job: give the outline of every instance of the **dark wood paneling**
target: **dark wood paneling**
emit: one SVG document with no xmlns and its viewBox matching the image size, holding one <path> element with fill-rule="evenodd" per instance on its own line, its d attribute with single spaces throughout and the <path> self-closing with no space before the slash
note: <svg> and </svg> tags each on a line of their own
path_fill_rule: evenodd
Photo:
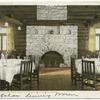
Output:
<svg viewBox="0 0 100 100">
<path fill-rule="evenodd" d="M 26 26 L 24 26 L 23 25 L 22 30 L 19 31 L 15 29 L 14 36 L 15 46 L 15 50 L 16 48 L 17 53 L 22 54 L 20 53 L 25 53 L 26 51 Z"/>
<path fill-rule="evenodd" d="M 58 25 L 66 25 L 67 24 L 67 20 L 42 20 L 32 21 L 31 19 L 31 22 L 28 22 L 28 25 L 48 25 L 46 26 L 55 25 L 53 26 Z"/>
</svg>

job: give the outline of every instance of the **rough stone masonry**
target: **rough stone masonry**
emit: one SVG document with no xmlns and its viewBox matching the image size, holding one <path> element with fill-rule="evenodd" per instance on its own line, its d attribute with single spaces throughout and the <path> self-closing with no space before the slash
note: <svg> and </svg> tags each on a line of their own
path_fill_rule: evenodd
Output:
<svg viewBox="0 0 100 100">
<path fill-rule="evenodd" d="M 77 55 L 78 49 L 78 39 L 77 35 L 78 31 L 78 27 L 73 25 L 74 26 L 70 25 L 72 26 L 27 26 L 26 39 L 26 54 L 29 55 L 39 56 L 40 57 L 44 54 L 49 51 L 55 51 L 59 53 L 63 56 L 64 62 L 65 65 L 70 66 L 70 56 L 73 55 Z"/>
</svg>

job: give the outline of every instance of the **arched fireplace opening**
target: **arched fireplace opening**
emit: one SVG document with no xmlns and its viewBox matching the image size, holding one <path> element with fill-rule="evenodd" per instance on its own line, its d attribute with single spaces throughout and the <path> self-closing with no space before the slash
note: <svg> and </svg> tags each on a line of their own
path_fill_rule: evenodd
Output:
<svg viewBox="0 0 100 100">
<path fill-rule="evenodd" d="M 41 59 L 41 63 L 43 63 L 45 67 L 59 67 L 61 63 L 65 63 L 64 62 L 62 55 L 55 51 L 48 51 L 50 52 L 46 52 L 46 53 L 42 55 Z"/>
</svg>

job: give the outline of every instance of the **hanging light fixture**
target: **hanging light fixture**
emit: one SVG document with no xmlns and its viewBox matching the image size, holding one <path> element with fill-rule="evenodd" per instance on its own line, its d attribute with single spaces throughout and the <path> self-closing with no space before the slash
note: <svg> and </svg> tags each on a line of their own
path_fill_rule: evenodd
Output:
<svg viewBox="0 0 100 100">
<path fill-rule="evenodd" d="M 18 26 L 18 30 L 20 31 L 21 30 L 21 26 Z"/>
<path fill-rule="evenodd" d="M 8 21 L 7 23 L 6 21 L 4 24 L 5 27 L 8 27 L 9 25 Z"/>
</svg>

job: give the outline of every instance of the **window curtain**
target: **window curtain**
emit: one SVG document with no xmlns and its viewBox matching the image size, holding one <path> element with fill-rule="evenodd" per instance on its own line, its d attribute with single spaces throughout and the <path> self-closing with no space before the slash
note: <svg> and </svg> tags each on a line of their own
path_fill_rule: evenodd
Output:
<svg viewBox="0 0 100 100">
<path fill-rule="evenodd" d="M 14 32 L 12 27 L 8 27 L 7 30 L 7 51 L 10 52 L 13 50 L 14 50 L 15 46 L 14 45 Z"/>
<path fill-rule="evenodd" d="M 95 30 L 96 28 L 100 28 L 100 22 L 95 24 L 91 26 L 90 25 L 89 32 L 89 43 L 88 48 L 89 46 L 89 51 L 93 51 L 92 52 L 96 51 L 96 44 L 95 46 L 96 38 L 96 34 Z"/>
<path fill-rule="evenodd" d="M 92 25 L 89 29 L 89 51 L 94 52 L 96 48 L 95 47 L 95 35 L 96 35 L 95 31 L 95 27 L 93 26 Z"/>
</svg>

